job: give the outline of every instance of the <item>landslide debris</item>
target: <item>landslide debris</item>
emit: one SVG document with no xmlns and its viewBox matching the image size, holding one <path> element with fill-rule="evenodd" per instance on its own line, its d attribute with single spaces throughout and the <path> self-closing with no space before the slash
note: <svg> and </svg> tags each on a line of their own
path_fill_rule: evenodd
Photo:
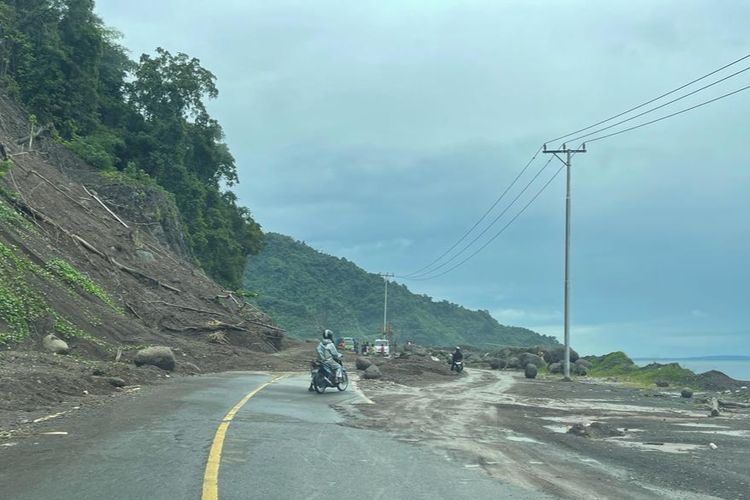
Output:
<svg viewBox="0 0 750 500">
<path fill-rule="evenodd" d="M 172 367 L 178 374 L 233 369 L 288 367 L 290 362 L 269 356 L 285 346 L 283 333 L 264 312 L 245 302 L 240 295 L 213 282 L 195 264 L 187 252 L 178 213 L 170 196 L 156 196 L 157 188 L 96 171 L 56 141 L 48 132 L 34 137 L 31 149 L 27 137 L 30 126 L 25 112 L 0 91 L 0 323 L 0 428 L 14 418 L 8 412 L 41 409 L 70 397 L 114 391 L 120 383 L 132 385 L 160 378 L 167 373 L 147 363 L 139 369 L 133 363 L 137 351 L 157 345 L 173 351 Z M 100 375 L 92 375 L 91 363 L 97 364 Z"/>
</svg>

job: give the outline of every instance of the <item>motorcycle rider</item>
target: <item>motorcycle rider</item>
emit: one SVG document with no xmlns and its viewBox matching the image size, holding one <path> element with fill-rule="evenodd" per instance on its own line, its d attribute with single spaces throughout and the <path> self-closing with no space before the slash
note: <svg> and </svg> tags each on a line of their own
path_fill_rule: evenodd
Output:
<svg viewBox="0 0 750 500">
<path fill-rule="evenodd" d="M 318 360 L 329 369 L 329 372 L 335 375 L 334 383 L 338 383 L 342 376 L 342 370 L 341 363 L 342 357 L 337 350 L 333 342 L 333 331 L 326 329 L 324 332 L 323 337 L 316 349 Z"/>
<path fill-rule="evenodd" d="M 462 354 L 460 346 L 457 346 L 455 350 L 452 354 L 451 372 L 452 371 L 457 368 L 456 367 L 456 363 L 463 360 L 463 354 Z"/>
</svg>

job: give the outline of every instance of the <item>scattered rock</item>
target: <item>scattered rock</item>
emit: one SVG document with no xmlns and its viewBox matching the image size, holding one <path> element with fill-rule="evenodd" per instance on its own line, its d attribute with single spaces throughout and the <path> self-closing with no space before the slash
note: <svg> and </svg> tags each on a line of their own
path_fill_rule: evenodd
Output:
<svg viewBox="0 0 750 500">
<path fill-rule="evenodd" d="M 135 252 L 136 257 L 143 262 L 154 262 L 156 259 L 153 253 L 146 250 L 138 249 Z"/>
<path fill-rule="evenodd" d="M 489 363 L 490 368 L 493 369 L 498 370 L 503 369 L 506 367 L 507 361 L 503 359 L 491 359 Z"/>
<path fill-rule="evenodd" d="M 525 377 L 529 379 L 533 379 L 537 377 L 538 370 L 536 365 L 531 363 L 528 363 L 525 368 Z"/>
<path fill-rule="evenodd" d="M 654 382 L 657 387 L 668 387 L 669 385 L 669 383 L 665 381 L 659 380 Z"/>
<path fill-rule="evenodd" d="M 125 380 L 119 377 L 99 377 L 103 380 L 111 385 L 115 387 L 124 387 L 126 384 Z"/>
<path fill-rule="evenodd" d="M 585 367 L 588 369 L 589 368 L 592 366 L 592 363 L 586 359 L 580 358 L 575 361 L 575 364 L 584 366 Z"/>
<path fill-rule="evenodd" d="M 576 423 L 568 429 L 567 433 L 575 435 L 581 437 L 589 437 L 589 433 L 587 428 L 584 424 L 580 423 Z"/>
<path fill-rule="evenodd" d="M 68 344 L 64 341 L 53 334 L 49 334 L 43 338 L 43 348 L 47 351 L 56 354 L 68 354 L 70 350 Z"/>
<path fill-rule="evenodd" d="M 681 391 L 681 397 L 684 398 L 692 398 L 693 394 L 693 391 L 689 388 L 683 388 Z"/>
<path fill-rule="evenodd" d="M 544 358 L 547 363 L 552 363 L 563 362 L 565 357 L 565 350 L 564 346 L 560 346 L 552 349 L 544 353 Z M 575 363 L 579 358 L 578 353 L 572 349 L 570 349 L 570 362 Z"/>
<path fill-rule="evenodd" d="M 515 369 L 521 368 L 521 366 L 519 358 L 514 356 L 515 357 L 511 357 L 507 360 L 506 367 L 506 368 Z"/>
<path fill-rule="evenodd" d="M 524 353 L 519 356 L 519 359 L 521 366 L 525 367 L 529 364 L 535 365 L 535 367 L 540 368 L 546 366 L 546 363 L 543 358 L 535 354 L 531 353 Z"/>
<path fill-rule="evenodd" d="M 549 365 L 548 369 L 550 373 L 557 374 L 562 373 L 563 371 L 563 367 L 562 363 L 558 362 Z"/>
<path fill-rule="evenodd" d="M 361 357 L 357 357 L 355 363 L 356 369 L 361 370 L 366 370 L 372 365 L 371 361 L 365 358 Z"/>
<path fill-rule="evenodd" d="M 568 431 L 567 433 L 582 437 L 597 438 L 603 438 L 625 436 L 625 433 L 617 428 L 601 422 L 593 422 L 589 425 L 578 423 L 574 424 Z"/>
<path fill-rule="evenodd" d="M 571 366 L 571 370 L 574 374 L 579 376 L 583 376 L 587 375 L 587 369 L 584 365 L 576 363 L 572 365 Z"/>
<path fill-rule="evenodd" d="M 382 374 L 380 370 L 376 365 L 372 364 L 364 371 L 363 376 L 366 379 L 378 379 L 382 377 Z"/>
<path fill-rule="evenodd" d="M 711 442 L 709 444 L 709 448 L 713 450 L 716 450 L 718 447 L 715 443 Z"/>
<path fill-rule="evenodd" d="M 139 350 L 134 359 L 135 366 L 151 365 L 170 371 L 174 369 L 176 361 L 173 352 L 169 347 L 163 346 L 155 346 Z"/>
</svg>

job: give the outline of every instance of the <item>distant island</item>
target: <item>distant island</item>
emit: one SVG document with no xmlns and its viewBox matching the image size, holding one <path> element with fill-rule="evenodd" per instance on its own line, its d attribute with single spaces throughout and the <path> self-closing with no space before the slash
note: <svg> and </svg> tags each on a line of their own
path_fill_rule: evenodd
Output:
<svg viewBox="0 0 750 500">
<path fill-rule="evenodd" d="M 742 355 L 709 355 L 711 356 L 688 357 L 636 357 L 632 360 L 641 361 L 647 360 L 656 361 L 750 361 L 750 356 Z"/>
</svg>

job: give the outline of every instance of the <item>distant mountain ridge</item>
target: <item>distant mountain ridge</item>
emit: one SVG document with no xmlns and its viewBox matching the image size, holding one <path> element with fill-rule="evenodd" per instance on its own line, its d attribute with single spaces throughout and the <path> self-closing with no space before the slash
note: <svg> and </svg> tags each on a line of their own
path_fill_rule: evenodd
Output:
<svg viewBox="0 0 750 500">
<path fill-rule="evenodd" d="M 661 361 L 678 361 L 682 360 L 687 361 L 750 361 L 750 356 L 744 355 L 706 355 L 708 356 L 686 357 L 637 357 L 632 359 L 638 361 L 644 360 Z"/>
<path fill-rule="evenodd" d="M 265 249 L 260 254 L 249 257 L 244 277 L 244 288 L 259 294 L 254 301 L 291 335 L 301 338 L 317 336 L 323 328 L 330 328 L 338 335 L 372 339 L 381 335 L 383 315 L 383 279 L 365 271 L 346 259 L 327 255 L 287 236 L 267 232 Z M 457 345 L 492 346 L 553 345 L 558 343 L 554 337 L 542 335 L 525 328 L 501 325 L 486 311 L 473 311 L 446 301 L 435 302 L 429 296 L 411 293 L 405 285 L 390 283 L 388 293 L 389 321 L 399 342 L 410 340 L 426 345 Z"/>
</svg>

